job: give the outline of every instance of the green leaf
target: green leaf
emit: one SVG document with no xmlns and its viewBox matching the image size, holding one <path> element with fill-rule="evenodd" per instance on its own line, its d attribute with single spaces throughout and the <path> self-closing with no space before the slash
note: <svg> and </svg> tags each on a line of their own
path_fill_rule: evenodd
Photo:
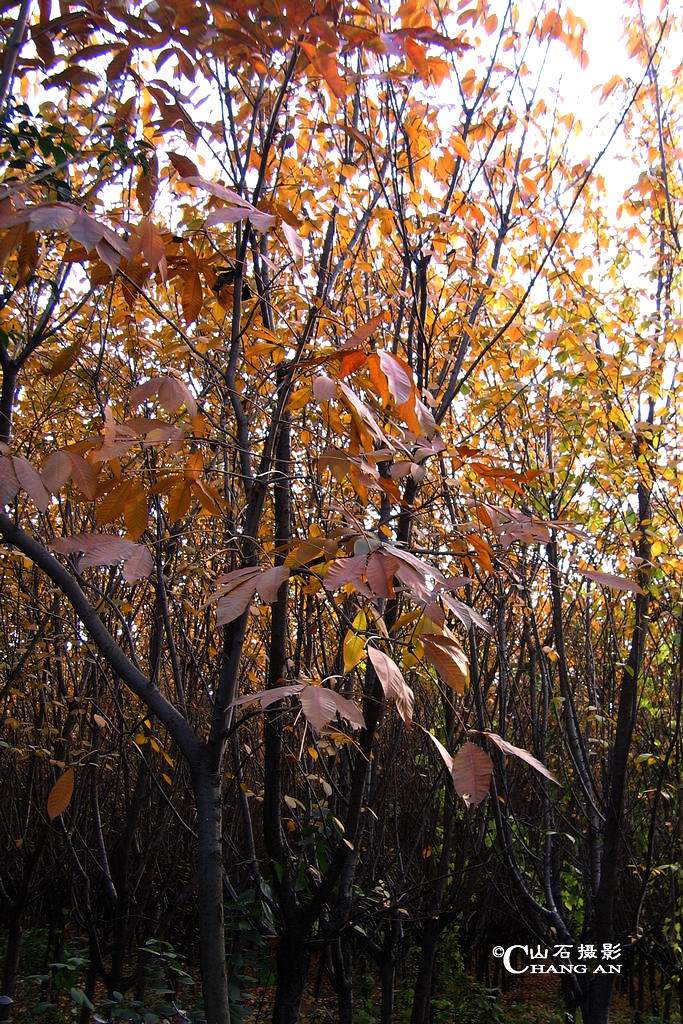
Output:
<svg viewBox="0 0 683 1024">
<path fill-rule="evenodd" d="M 79 988 L 70 988 L 70 995 L 73 1001 L 79 1006 L 86 1007 L 91 1010 L 96 1009 L 90 1001 L 83 990 Z"/>
</svg>

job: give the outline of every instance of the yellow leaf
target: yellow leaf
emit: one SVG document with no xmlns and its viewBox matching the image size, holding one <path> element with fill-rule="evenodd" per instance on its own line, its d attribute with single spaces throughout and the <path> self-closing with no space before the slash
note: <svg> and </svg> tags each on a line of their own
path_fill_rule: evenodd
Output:
<svg viewBox="0 0 683 1024">
<path fill-rule="evenodd" d="M 367 628 L 367 620 L 364 611 L 360 610 L 354 619 L 352 628 L 347 633 L 343 645 L 344 673 L 350 673 L 363 659 L 365 651 L 365 637 L 359 634 L 360 630 L 364 632 Z"/>
</svg>

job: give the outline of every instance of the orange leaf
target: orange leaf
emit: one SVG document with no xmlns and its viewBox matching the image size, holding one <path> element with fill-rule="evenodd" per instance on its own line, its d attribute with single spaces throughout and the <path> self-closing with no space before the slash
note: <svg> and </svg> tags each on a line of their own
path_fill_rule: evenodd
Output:
<svg viewBox="0 0 683 1024">
<path fill-rule="evenodd" d="M 200 478 L 192 482 L 192 491 L 199 501 L 203 508 L 210 513 L 219 515 L 222 513 L 221 500 L 220 496 L 214 488 Z"/>
<path fill-rule="evenodd" d="M 365 363 L 367 357 L 363 351 L 359 350 L 345 352 L 341 360 L 339 375 L 341 379 L 348 376 Z"/>
<path fill-rule="evenodd" d="M 185 279 L 181 297 L 184 318 L 186 323 L 189 324 L 197 319 L 202 308 L 203 296 L 201 280 L 199 275 L 196 271 L 192 271 Z"/>
<path fill-rule="evenodd" d="M 190 507 L 191 497 L 191 484 L 184 482 L 170 490 L 168 501 L 168 512 L 172 524 L 183 517 Z"/>
<path fill-rule="evenodd" d="M 147 497 L 143 487 L 139 484 L 134 484 L 124 502 L 124 518 L 128 535 L 134 541 L 141 537 L 148 525 L 148 512 Z"/>
<path fill-rule="evenodd" d="M 126 481 L 117 484 L 102 497 L 98 502 L 96 510 L 96 520 L 99 527 L 105 526 L 111 523 L 123 513 L 125 504 L 131 485 L 130 481 Z"/>
<path fill-rule="evenodd" d="M 203 458 L 200 450 L 196 450 L 190 454 L 186 462 L 185 475 L 185 479 L 189 481 L 197 481 L 201 475 L 203 468 Z"/>
<path fill-rule="evenodd" d="M 18 273 L 17 282 L 17 286 L 20 287 L 28 283 L 37 268 L 39 261 L 39 253 L 37 236 L 35 232 L 31 231 L 25 235 L 20 247 L 18 255 L 17 268 Z"/>
<path fill-rule="evenodd" d="M 316 71 L 322 76 L 333 94 L 340 100 L 344 100 L 346 95 L 346 88 L 344 80 L 339 75 L 337 59 L 334 53 L 327 53 L 317 48 L 313 44 L 303 41 L 299 44 Z"/>
<path fill-rule="evenodd" d="M 424 47 L 413 39 L 407 38 L 404 41 L 405 52 L 423 81 L 428 82 L 430 79 L 429 67 Z"/>
<path fill-rule="evenodd" d="M 455 135 L 451 141 L 451 145 L 456 155 L 460 157 L 467 162 L 469 162 L 471 158 L 469 150 L 465 141 L 462 137 Z"/>
</svg>

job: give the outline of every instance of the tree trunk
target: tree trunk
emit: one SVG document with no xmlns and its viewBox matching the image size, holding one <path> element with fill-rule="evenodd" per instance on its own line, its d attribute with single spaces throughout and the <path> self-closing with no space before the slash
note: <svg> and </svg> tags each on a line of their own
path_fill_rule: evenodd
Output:
<svg viewBox="0 0 683 1024">
<path fill-rule="evenodd" d="M 3 995 L 10 997 L 14 995 L 16 984 L 22 944 L 23 932 L 21 921 L 23 907 L 18 910 L 14 910 L 10 916 L 7 937 L 7 943 L 3 975 Z M 0 1021 L 10 1021 L 10 1005 L 4 1006 L 0 1005 Z"/>
<path fill-rule="evenodd" d="M 272 1024 L 298 1024 L 302 999 L 308 971 L 308 955 L 304 942 L 285 933 L 277 947 L 276 962 L 276 987 L 272 1020 Z"/>
<path fill-rule="evenodd" d="M 337 996 L 338 1016 L 338 1024 L 353 1024 L 354 1018 L 353 975 L 353 957 L 352 940 L 350 935 L 342 933 L 335 943 L 331 951 L 332 975 L 333 985 Z"/>
<path fill-rule="evenodd" d="M 436 957 L 436 952 L 440 929 L 438 920 L 432 918 L 425 922 L 419 968 L 414 992 L 411 1016 L 411 1024 L 429 1024 L 429 1017 L 433 983 L 434 968 Z"/>
<path fill-rule="evenodd" d="M 222 842 L 222 801 L 220 776 L 212 773 L 202 764 L 193 768 L 193 785 L 197 809 L 198 855 L 198 903 L 199 949 L 206 1024 L 230 1024 L 230 1017 L 224 927 Z"/>
<path fill-rule="evenodd" d="M 607 1024 L 609 1016 L 609 1009 L 613 986 L 614 977 L 610 975 L 591 975 L 586 988 L 586 998 L 580 1004 L 582 1019 L 582 1024 Z"/>
<path fill-rule="evenodd" d="M 381 1002 L 381 1011 L 380 1018 L 381 1024 L 392 1024 L 394 1013 L 395 977 L 395 964 L 393 956 L 385 954 L 380 958 Z"/>
</svg>

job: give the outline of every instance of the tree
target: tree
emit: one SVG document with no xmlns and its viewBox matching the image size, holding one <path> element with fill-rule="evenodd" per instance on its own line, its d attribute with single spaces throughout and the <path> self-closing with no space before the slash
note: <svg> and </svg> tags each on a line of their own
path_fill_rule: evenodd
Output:
<svg viewBox="0 0 683 1024">
<path fill-rule="evenodd" d="M 108 953 L 88 899 L 84 906 L 92 957 L 111 992 L 124 982 L 132 898 L 127 860 L 152 780 L 172 816 L 190 789 L 196 846 L 195 877 L 204 1004 L 209 1024 L 230 1021 L 224 906 L 239 905 L 237 881 L 251 880 L 256 927 L 274 942 L 277 976 L 273 1021 L 298 1021 L 312 950 L 328 951 L 342 1020 L 353 1020 L 353 950 L 366 907 L 384 906 L 379 945 L 399 951 L 401 897 L 378 900 L 390 872 L 375 848 L 391 819 L 379 816 L 392 766 L 404 748 L 447 768 L 470 805 L 486 795 L 493 765 L 482 741 L 538 771 L 548 815 L 558 802 L 544 759 L 549 748 L 549 654 L 537 646 L 540 620 L 549 614 L 560 674 L 568 659 L 559 649 L 573 613 L 560 590 L 557 532 L 584 539 L 567 517 L 553 423 L 576 438 L 586 407 L 570 374 L 555 389 L 547 374 L 584 349 L 550 320 L 559 295 L 569 320 L 584 326 L 588 269 L 574 251 L 589 231 L 587 205 L 597 163 L 573 158 L 573 117 L 548 108 L 533 61 L 564 47 L 583 64 L 583 24 L 572 14 L 543 9 L 526 24 L 521 12 L 407 3 L 397 10 L 295 4 L 89 6 L 24 5 L 5 45 L 2 226 L 5 287 L 0 354 L 4 583 L 21 622 L 50 607 L 28 646 L 10 621 L 4 635 L 17 652 L 8 688 L 39 663 L 45 679 L 7 697 L 51 769 L 38 772 L 56 819 L 78 811 L 62 780 L 92 775 L 88 813 L 98 854 L 96 878 L 110 900 L 114 938 Z M 135 782 L 122 787 L 128 841 L 117 880 L 110 866 L 117 815 L 103 823 L 102 729 L 118 728 L 117 757 L 141 756 Z M 644 426 L 633 441 L 641 539 L 635 618 L 624 615 L 635 660 L 622 685 L 633 691 L 642 666 L 652 486 L 641 467 Z M 507 653 L 518 645 L 543 666 L 542 704 L 531 708 L 534 756 L 506 738 L 523 702 L 506 703 Z M 510 618 L 515 587 L 533 592 L 540 570 L 505 561 L 497 546 L 545 544 L 551 605 Z M 48 703 L 63 698 L 81 733 L 50 752 L 36 684 Z M 627 744 L 608 771 L 612 827 L 599 834 L 607 864 L 621 827 Z M 13 889 L 17 931 L 42 842 L 56 830 L 43 822 Z M 559 674 L 570 757 L 585 757 L 569 680 Z M 537 459 L 519 439 L 526 413 L 548 440 Z M 62 839 L 87 893 L 95 879 L 65 828 Z M 431 710 L 422 722 L 448 746 L 405 734 L 418 707 Z M 624 315 L 634 296 L 595 292 L 608 316 Z M 444 806 L 442 870 L 452 859 L 451 803 Z M 509 820 L 495 813 L 506 858 L 516 864 Z M 625 90 L 618 123 L 635 117 L 637 90 Z M 449 754 L 473 722 L 489 734 Z M 656 95 L 655 36 L 644 70 Z M 392 1019 L 393 979 L 386 976 L 383 1019 Z M 598 936 L 611 933 L 610 893 L 601 893 L 605 923 Z M 7 986 L 12 985 L 19 938 L 8 951 Z M 596 515 L 588 502 L 570 510 L 581 519 Z M 675 231 L 673 183 L 667 231 Z M 507 791 L 499 758 L 496 785 Z"/>
</svg>

